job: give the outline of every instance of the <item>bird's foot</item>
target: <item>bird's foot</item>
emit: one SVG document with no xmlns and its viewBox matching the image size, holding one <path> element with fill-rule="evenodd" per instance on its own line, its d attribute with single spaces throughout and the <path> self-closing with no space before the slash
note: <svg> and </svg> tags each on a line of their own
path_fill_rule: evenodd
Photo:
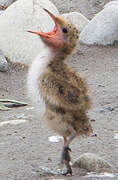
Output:
<svg viewBox="0 0 118 180">
<path fill-rule="evenodd" d="M 72 169 L 70 164 L 67 165 L 66 163 L 68 162 L 65 163 L 67 168 L 65 172 L 64 172 L 61 174 L 66 176 L 67 175 L 71 175 L 72 177 Z"/>
<path fill-rule="evenodd" d="M 72 171 L 70 163 L 71 159 L 70 154 L 71 150 L 68 146 L 64 146 L 62 153 L 61 162 L 61 164 L 65 164 L 66 168 L 67 168 L 66 172 L 62 173 L 64 175 L 68 175 L 68 174 L 72 175 Z"/>
</svg>

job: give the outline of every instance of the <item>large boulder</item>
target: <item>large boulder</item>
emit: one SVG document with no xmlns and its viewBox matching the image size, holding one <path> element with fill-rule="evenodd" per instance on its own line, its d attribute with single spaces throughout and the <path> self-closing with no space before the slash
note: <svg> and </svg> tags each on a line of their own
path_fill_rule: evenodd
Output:
<svg viewBox="0 0 118 180">
<path fill-rule="evenodd" d="M 81 43 L 89 45 L 95 45 L 93 44 L 100 45 L 111 45 L 116 41 L 118 41 L 118 1 L 114 1 L 107 4 L 102 11 L 97 14 L 87 25 L 83 30 L 80 35 L 80 43 Z"/>
<path fill-rule="evenodd" d="M 109 6 L 118 6 L 118 1 L 117 0 L 115 1 L 111 1 L 104 6 L 104 8 L 108 7 Z"/>
<path fill-rule="evenodd" d="M 15 62 L 19 62 L 27 64 L 30 64 L 32 60 L 36 57 L 38 53 L 42 51 L 45 47 L 44 43 L 41 40 L 38 36 L 27 32 L 29 30 L 40 31 L 40 28 L 41 29 L 46 32 L 50 31 L 52 30 L 54 26 L 54 22 L 52 20 L 49 16 L 43 9 L 44 8 L 50 11 L 56 15 L 58 14 L 58 11 L 56 7 L 48 0 L 39 0 L 41 1 L 35 0 L 19 0 L 15 2 L 4 11 L 5 12 L 0 15 L 0 48 L 5 56 L 9 58 L 11 61 Z"/>
<path fill-rule="evenodd" d="M 70 13 L 66 13 L 62 14 L 63 17 L 67 19 L 73 24 L 75 25 L 79 32 L 81 32 L 84 28 L 89 22 L 89 21 L 85 16 L 80 13 L 76 12 L 72 12 Z"/>
</svg>

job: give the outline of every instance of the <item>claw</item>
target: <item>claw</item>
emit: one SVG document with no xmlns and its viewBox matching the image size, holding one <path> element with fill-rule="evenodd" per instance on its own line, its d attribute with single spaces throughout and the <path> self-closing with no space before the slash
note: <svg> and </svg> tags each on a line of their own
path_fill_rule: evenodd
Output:
<svg viewBox="0 0 118 180">
<path fill-rule="evenodd" d="M 64 172 L 61 174 L 66 176 L 67 175 L 71 175 L 72 177 L 72 170 L 70 165 L 68 164 L 66 172 Z"/>
</svg>

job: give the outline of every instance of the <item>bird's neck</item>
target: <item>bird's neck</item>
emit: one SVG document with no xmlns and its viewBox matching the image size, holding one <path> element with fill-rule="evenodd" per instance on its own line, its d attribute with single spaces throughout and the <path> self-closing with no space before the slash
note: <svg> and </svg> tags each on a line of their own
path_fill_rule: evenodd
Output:
<svg viewBox="0 0 118 180">
<path fill-rule="evenodd" d="M 59 61 L 61 63 L 65 63 L 65 62 L 67 59 L 69 55 L 62 51 L 59 51 L 53 50 L 51 48 L 50 52 L 51 50 L 52 58 L 50 59 L 50 63 L 57 63 L 58 65 Z"/>
<path fill-rule="evenodd" d="M 48 68 L 51 69 L 49 68 L 53 69 L 52 68 L 56 70 L 57 69 L 61 69 L 63 66 L 63 69 L 66 65 L 65 61 L 67 58 L 67 54 L 66 54 L 62 52 L 58 52 L 50 49 L 51 48 L 47 48 L 40 54 L 39 55 L 32 64 L 31 69 L 32 74 L 34 74 L 33 77 L 34 77 L 36 73 L 36 78 L 39 78 L 37 77 L 42 75 L 40 74 L 43 74 Z"/>
<path fill-rule="evenodd" d="M 66 62 L 68 57 L 69 56 L 65 53 L 61 51 L 57 51 L 59 52 L 52 50 L 50 51 L 52 55 L 50 56 L 50 60 L 47 65 L 47 68 L 54 72 L 62 71 L 62 70 L 66 68 L 67 64 Z"/>
</svg>

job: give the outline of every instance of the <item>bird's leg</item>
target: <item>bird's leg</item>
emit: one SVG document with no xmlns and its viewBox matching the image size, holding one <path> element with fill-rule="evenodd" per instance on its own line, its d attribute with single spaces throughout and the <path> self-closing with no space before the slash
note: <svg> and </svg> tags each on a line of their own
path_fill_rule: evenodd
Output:
<svg viewBox="0 0 118 180">
<path fill-rule="evenodd" d="M 61 162 L 63 165 L 64 163 L 67 169 L 68 170 L 64 173 L 63 174 L 63 175 L 67 175 L 68 174 L 72 175 L 72 171 L 70 163 L 71 159 L 70 155 L 71 149 L 70 150 L 69 146 L 71 142 L 76 136 L 77 134 L 74 132 L 71 137 L 67 140 L 65 136 L 64 139 L 64 146 L 62 152 Z"/>
</svg>

